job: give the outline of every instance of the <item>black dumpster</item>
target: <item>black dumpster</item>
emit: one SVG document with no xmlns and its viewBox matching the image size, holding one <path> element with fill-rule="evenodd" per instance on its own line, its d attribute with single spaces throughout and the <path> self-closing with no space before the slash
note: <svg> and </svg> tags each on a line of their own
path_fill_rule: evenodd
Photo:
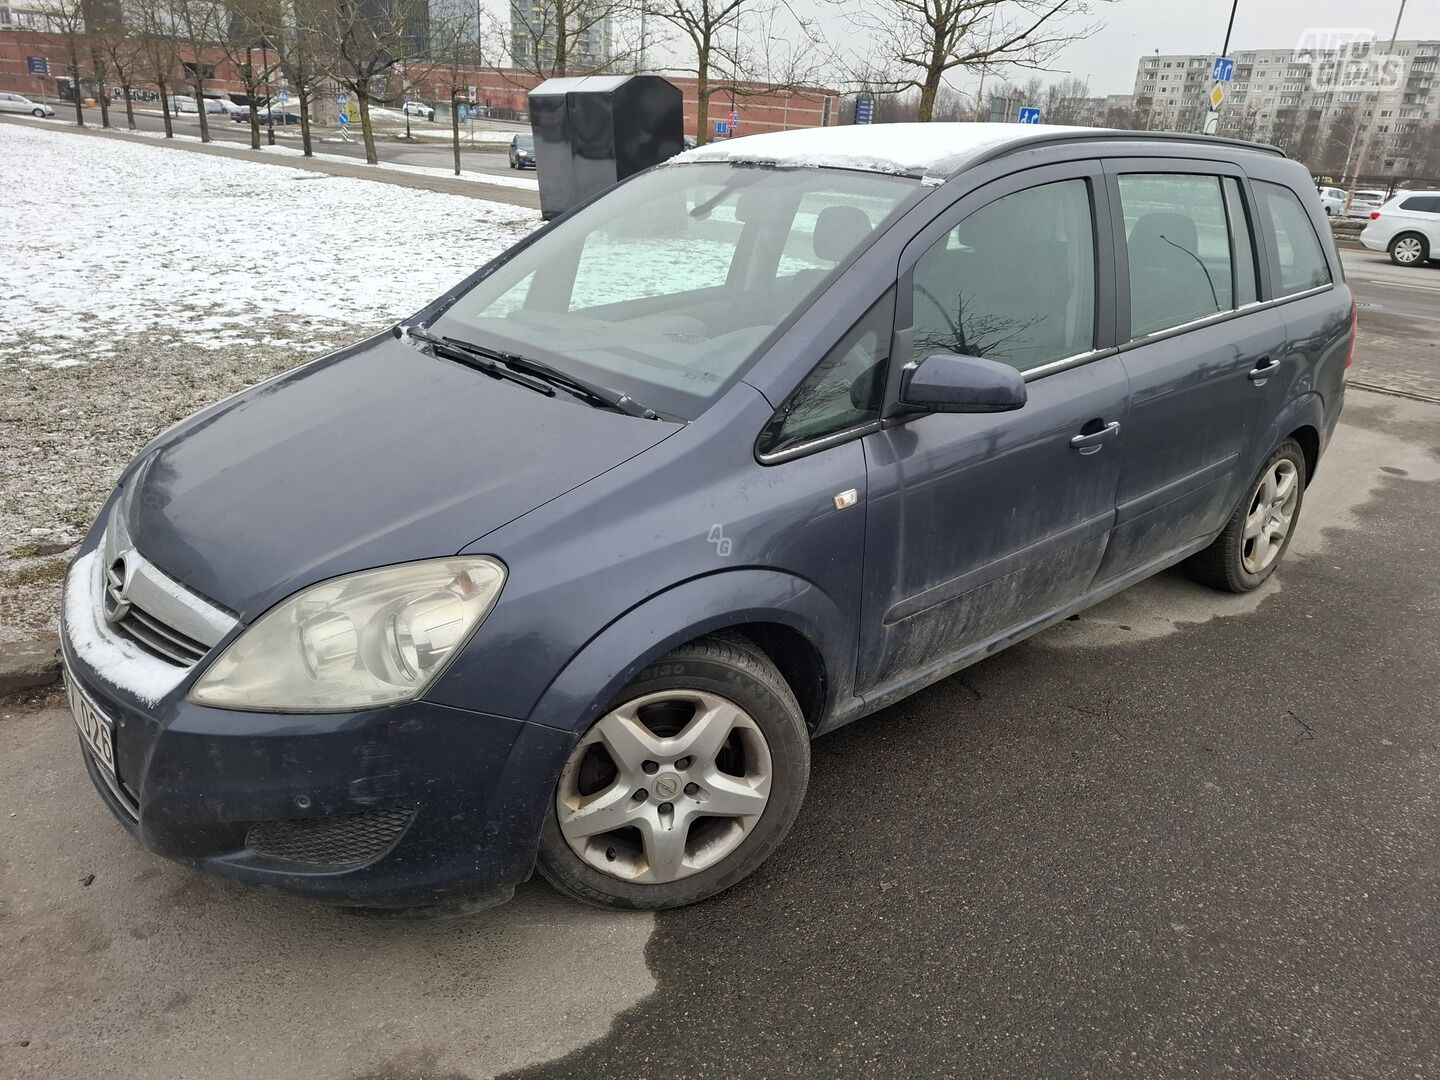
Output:
<svg viewBox="0 0 1440 1080">
<path fill-rule="evenodd" d="M 593 76 L 547 79 L 528 94 L 543 218 L 549 220 L 620 180 L 676 155 L 683 149 L 682 95 L 678 88 L 659 75 Z"/>
</svg>

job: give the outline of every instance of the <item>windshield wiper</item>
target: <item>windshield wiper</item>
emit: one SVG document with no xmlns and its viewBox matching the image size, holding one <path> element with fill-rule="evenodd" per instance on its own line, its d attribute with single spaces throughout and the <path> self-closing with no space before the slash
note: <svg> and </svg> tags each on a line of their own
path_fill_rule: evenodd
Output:
<svg viewBox="0 0 1440 1080">
<path fill-rule="evenodd" d="M 545 383 L 525 376 L 499 363 L 494 359 L 475 349 L 451 342 L 447 339 L 415 327 L 397 327 L 397 337 L 401 331 L 411 337 L 430 344 L 434 352 L 482 372 L 494 378 L 511 381 L 547 396 L 554 396 L 554 389 Z"/>
<path fill-rule="evenodd" d="M 564 389 L 597 405 L 614 409 L 625 414 L 646 419 L 657 419 L 656 413 L 627 394 L 568 373 L 537 359 L 464 341 L 453 337 L 431 334 L 427 331 L 407 328 L 409 334 L 442 347 L 464 351 L 479 358 L 503 364 L 510 374 L 523 373 Z"/>
</svg>

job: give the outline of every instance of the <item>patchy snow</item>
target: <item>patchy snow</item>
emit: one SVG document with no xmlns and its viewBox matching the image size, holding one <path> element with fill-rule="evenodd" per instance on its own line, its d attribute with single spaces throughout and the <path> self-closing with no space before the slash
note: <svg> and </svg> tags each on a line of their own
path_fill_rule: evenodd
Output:
<svg viewBox="0 0 1440 1080">
<path fill-rule="evenodd" d="M 179 685 L 187 671 L 157 659 L 127 640 L 117 636 L 102 626 L 103 598 L 103 561 L 98 547 L 76 561 L 69 572 L 64 592 L 64 632 L 72 651 L 104 681 L 131 694 L 146 705 L 153 705 Z"/>
<path fill-rule="evenodd" d="M 94 139 L 25 125 L 0 126 L 0 264 L 0 361 L 69 365 L 112 356 L 120 341 L 140 335 L 181 341 L 189 348 L 210 349 L 247 344 L 300 345 L 342 328 L 359 338 L 416 309 L 539 225 L 537 212 L 525 208 L 252 162 L 186 153 L 127 141 Z"/>
<path fill-rule="evenodd" d="M 726 161 L 793 167 L 831 167 L 919 176 L 998 147 L 1056 133 L 1081 134 L 1098 132 L 1104 129 L 997 123 L 911 123 L 810 128 L 760 134 L 709 144 L 677 155 L 669 164 L 711 161 Z"/>
</svg>

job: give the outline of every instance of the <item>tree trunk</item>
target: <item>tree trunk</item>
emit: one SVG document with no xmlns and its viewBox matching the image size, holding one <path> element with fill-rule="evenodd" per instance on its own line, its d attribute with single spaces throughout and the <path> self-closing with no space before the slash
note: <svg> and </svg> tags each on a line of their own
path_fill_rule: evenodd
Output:
<svg viewBox="0 0 1440 1080">
<path fill-rule="evenodd" d="M 451 103 L 452 123 L 452 136 L 454 167 L 454 175 L 461 176 L 461 153 L 458 106 L 458 93 L 452 89 Z"/>
<path fill-rule="evenodd" d="M 128 129 L 136 130 L 136 125 L 134 115 L 132 86 L 128 80 L 122 84 L 122 90 L 125 100 L 125 109 Z"/>
<path fill-rule="evenodd" d="M 567 75 L 568 53 L 568 11 L 566 7 L 567 0 L 556 0 L 555 6 L 556 24 L 555 60 L 553 72 L 555 77 L 563 77 Z"/>
<path fill-rule="evenodd" d="M 163 78 L 157 80 L 157 85 L 160 92 L 165 133 L 165 138 L 170 139 L 174 137 L 173 124 L 170 109 L 168 86 Z"/>
<path fill-rule="evenodd" d="M 697 94 L 696 139 L 697 147 L 705 145 L 709 140 L 709 124 L 708 119 L 709 103 L 712 92 L 708 76 L 709 60 L 709 50 L 707 46 L 698 53 L 697 72 Z"/>
<path fill-rule="evenodd" d="M 247 86 L 247 93 L 250 101 L 249 114 L 251 141 L 251 149 L 259 151 L 260 147 L 260 131 L 258 117 L 258 106 L 256 102 L 256 92 Z"/>
<path fill-rule="evenodd" d="M 933 120 L 934 110 L 942 73 L 939 68 L 931 67 L 926 73 L 920 96 L 917 116 L 918 122 L 929 122 Z"/>
<path fill-rule="evenodd" d="M 201 138 L 203 144 L 211 141 L 208 123 L 208 115 L 204 107 L 203 78 L 199 63 L 197 60 L 193 82 L 194 97 L 197 106 Z"/>
<path fill-rule="evenodd" d="M 77 126 L 81 127 L 85 126 L 82 101 L 83 97 L 79 68 L 77 51 L 72 41 L 69 51 L 69 65 L 75 109 Z"/>
<path fill-rule="evenodd" d="M 102 119 L 102 127 L 108 129 L 110 125 L 109 112 L 109 95 L 105 77 L 105 66 L 98 51 L 92 49 L 91 57 L 93 70 L 95 74 L 97 100 L 100 107 Z"/>
<path fill-rule="evenodd" d="M 378 154 L 376 148 L 369 110 L 368 92 L 364 92 L 356 88 L 355 93 L 361 120 L 361 125 L 367 164 L 378 165 Z M 360 80 L 357 80 L 357 87 L 360 85 Z"/>
<path fill-rule="evenodd" d="M 297 83 L 295 87 L 300 108 L 300 115 L 303 156 L 308 158 L 313 156 L 309 115 L 310 105 L 309 91 L 307 86 Z"/>
</svg>

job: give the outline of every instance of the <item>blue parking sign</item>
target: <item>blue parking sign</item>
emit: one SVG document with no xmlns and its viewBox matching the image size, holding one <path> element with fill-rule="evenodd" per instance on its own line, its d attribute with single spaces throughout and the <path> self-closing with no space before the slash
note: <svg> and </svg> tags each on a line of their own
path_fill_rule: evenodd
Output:
<svg viewBox="0 0 1440 1080">
<path fill-rule="evenodd" d="M 49 75 L 48 60 L 46 57 L 34 56 L 27 56 L 26 61 L 28 73 L 32 76 L 41 77 L 45 77 Z"/>
<path fill-rule="evenodd" d="M 1216 82 L 1228 82 L 1233 80 L 1235 65 L 1235 59 L 1224 57 L 1215 57 L 1212 72 L 1212 80 Z"/>
<path fill-rule="evenodd" d="M 716 121 L 715 126 L 715 136 L 727 136 L 729 133 L 729 123 L 726 121 Z"/>
<path fill-rule="evenodd" d="M 1019 115 L 1018 122 L 1024 124 L 1040 124 L 1041 120 L 1042 110 L 1037 107 L 1022 107 L 1019 111 Z"/>
</svg>

